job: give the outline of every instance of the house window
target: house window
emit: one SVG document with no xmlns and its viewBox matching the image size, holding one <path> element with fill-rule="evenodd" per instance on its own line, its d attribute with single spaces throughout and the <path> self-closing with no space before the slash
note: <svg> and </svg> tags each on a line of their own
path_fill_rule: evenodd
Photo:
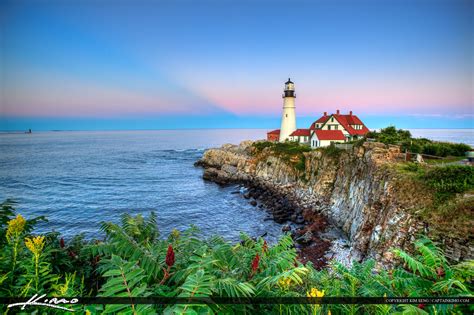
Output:
<svg viewBox="0 0 474 315">
<path fill-rule="evenodd" d="M 334 117 L 331 117 L 331 122 L 334 122 Z"/>
<path fill-rule="evenodd" d="M 288 117 L 287 113 L 286 115 L 285 113 L 285 117 Z"/>
<path fill-rule="evenodd" d="M 328 125 L 328 129 L 326 130 L 331 130 L 331 125 Z"/>
<path fill-rule="evenodd" d="M 338 130 L 338 125 L 335 125 L 335 130 Z"/>
</svg>

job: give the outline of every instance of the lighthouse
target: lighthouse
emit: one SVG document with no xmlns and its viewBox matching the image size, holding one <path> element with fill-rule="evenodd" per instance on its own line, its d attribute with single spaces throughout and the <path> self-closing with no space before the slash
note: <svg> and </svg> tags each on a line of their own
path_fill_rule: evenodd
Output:
<svg viewBox="0 0 474 315">
<path fill-rule="evenodd" d="M 289 78 L 285 85 L 283 97 L 283 111 L 282 115 L 279 142 L 283 142 L 287 140 L 292 133 L 296 130 L 295 100 L 296 96 L 295 93 L 294 84 Z"/>
</svg>

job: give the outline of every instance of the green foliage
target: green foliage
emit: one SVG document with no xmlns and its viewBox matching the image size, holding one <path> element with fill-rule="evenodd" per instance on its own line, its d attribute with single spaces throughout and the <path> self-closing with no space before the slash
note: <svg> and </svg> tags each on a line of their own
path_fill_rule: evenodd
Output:
<svg viewBox="0 0 474 315">
<path fill-rule="evenodd" d="M 435 167 L 430 169 L 421 176 L 422 180 L 430 187 L 434 189 L 439 200 L 445 200 L 457 193 L 462 193 L 474 188 L 474 168 L 470 166 L 458 165 L 447 165 L 449 166 Z"/>
<path fill-rule="evenodd" d="M 281 155 L 295 155 L 311 151 L 311 148 L 307 145 L 294 141 L 278 142 L 259 141 L 252 144 L 255 151 L 258 153 L 262 152 L 264 149 L 269 148 L 275 153 Z"/>
<path fill-rule="evenodd" d="M 150 292 L 144 279 L 146 277 L 144 270 L 137 266 L 137 262 L 128 262 L 113 254 L 112 257 L 102 262 L 101 270 L 105 272 L 101 275 L 107 280 L 100 289 L 99 296 L 110 297 L 146 297 L 150 295 Z M 151 307 L 148 305 L 136 305 L 132 303 L 128 305 L 116 304 L 107 305 L 105 308 L 104 314 L 120 312 L 123 314 L 141 314 Z"/>
<path fill-rule="evenodd" d="M 102 228 L 106 240 L 85 242 L 81 236 L 69 241 L 67 246 L 58 245 L 58 233 L 50 233 L 44 238 L 45 246 L 39 253 L 38 293 L 46 293 L 53 296 L 85 296 L 130 297 L 130 304 L 75 306 L 75 311 L 109 314 L 198 314 L 267 314 L 271 313 L 288 314 L 327 314 L 329 310 L 334 314 L 354 314 L 425 313 L 463 312 L 468 310 L 462 305 L 427 306 L 423 311 L 415 306 L 393 305 L 209 305 L 202 304 L 170 305 L 148 305 L 134 304 L 132 297 L 163 296 L 187 298 L 198 297 L 304 297 L 314 289 L 325 296 L 385 296 L 396 297 L 419 296 L 467 296 L 472 294 L 473 265 L 472 261 L 453 266 L 448 263 L 441 250 L 429 239 L 421 239 L 415 243 L 415 255 L 399 249 L 392 250 L 404 265 L 388 270 L 377 268 L 374 260 L 367 260 L 361 263 L 354 262 L 350 268 L 333 261 L 325 270 L 316 271 L 310 263 L 304 265 L 299 263 L 291 235 L 284 235 L 277 244 L 269 246 L 261 239 L 255 240 L 244 234 L 240 243 L 232 244 L 219 237 L 200 238 L 197 229 L 193 227 L 183 232 L 174 231 L 166 238 L 160 238 L 156 223 L 156 217 L 153 213 L 147 218 L 125 214 L 121 216 L 121 224 L 103 223 Z M 18 267 L 13 271 L 11 261 L 13 242 L 7 242 L 0 253 L 0 295 L 4 297 L 13 296 L 30 296 L 37 291 L 32 289 L 35 276 L 33 254 L 22 242 L 18 248 Z M 14 217 L 14 208 L 10 208 L 0 220 L 8 224 Z"/>
<path fill-rule="evenodd" d="M 257 141 L 259 142 L 254 142 L 252 145 L 256 152 L 258 153 L 262 152 L 265 148 L 272 147 L 276 144 L 274 142 L 264 141 Z"/>
<path fill-rule="evenodd" d="M 416 179 L 433 190 L 435 193 L 437 203 L 436 206 L 442 206 L 442 203 L 450 199 L 459 193 L 463 193 L 474 189 L 474 168 L 467 165 L 459 165 L 425 166 L 418 163 L 410 163 L 402 164 L 401 169 L 407 172 L 414 174 Z"/>
<path fill-rule="evenodd" d="M 287 141 L 282 143 L 276 142 L 261 141 L 253 143 L 254 153 L 257 154 L 261 153 L 263 150 L 268 148 L 273 153 L 291 165 L 298 171 L 303 172 L 305 169 L 305 162 L 306 160 L 304 154 L 306 152 L 310 152 L 311 148 L 307 145 L 303 144 L 293 141 Z"/>
<path fill-rule="evenodd" d="M 302 172 L 305 171 L 306 165 L 306 157 L 303 155 L 301 155 L 298 160 L 295 164 L 294 166 L 297 170 Z"/>
<path fill-rule="evenodd" d="M 324 154 L 333 158 L 339 158 L 343 151 L 345 150 L 336 147 L 334 144 L 330 144 L 329 146 L 319 149 L 321 150 L 325 153 Z"/>
<path fill-rule="evenodd" d="M 456 143 L 439 142 L 433 141 L 423 138 L 413 138 L 408 130 L 397 129 L 393 126 L 389 126 L 389 127 L 382 129 L 378 132 L 372 131 L 365 135 L 365 139 L 370 138 L 382 143 L 389 144 L 401 145 L 403 151 L 408 150 L 409 152 L 418 153 L 443 157 L 452 156 L 464 156 L 466 152 L 472 149 L 469 145 Z"/>
<path fill-rule="evenodd" d="M 423 166 L 421 164 L 412 162 L 409 162 L 405 164 L 404 163 L 403 168 L 404 170 L 410 172 L 414 173 L 423 174 L 424 170 Z"/>
<path fill-rule="evenodd" d="M 366 134 L 366 138 L 370 138 L 375 139 L 380 142 L 387 144 L 397 144 L 404 141 L 411 140 L 411 134 L 409 131 L 400 129 L 397 130 L 395 126 L 390 126 L 380 130 L 380 132 L 372 131 Z"/>
</svg>

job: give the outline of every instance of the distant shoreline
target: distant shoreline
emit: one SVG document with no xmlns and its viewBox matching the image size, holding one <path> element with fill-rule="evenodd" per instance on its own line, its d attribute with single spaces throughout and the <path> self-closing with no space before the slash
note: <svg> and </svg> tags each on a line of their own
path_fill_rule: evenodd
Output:
<svg viewBox="0 0 474 315">
<path fill-rule="evenodd" d="M 205 130 L 269 130 L 273 128 L 177 128 L 171 129 L 165 128 L 163 129 L 75 129 L 67 130 L 69 129 L 59 130 L 32 130 L 34 134 L 34 132 L 109 132 L 118 131 L 122 132 L 125 131 L 129 132 L 138 131 L 182 131 Z M 474 128 L 399 128 L 406 130 L 473 130 L 474 132 Z M 27 132 L 24 130 L 0 130 L 0 134 L 23 134 Z M 378 130 L 382 128 L 368 128 L 371 130 Z"/>
</svg>

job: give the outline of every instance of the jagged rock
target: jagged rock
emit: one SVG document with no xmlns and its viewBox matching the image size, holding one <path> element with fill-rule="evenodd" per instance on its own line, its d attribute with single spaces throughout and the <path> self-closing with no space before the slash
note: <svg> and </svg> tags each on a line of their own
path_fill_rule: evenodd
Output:
<svg viewBox="0 0 474 315">
<path fill-rule="evenodd" d="M 256 200 L 252 200 L 251 202 L 250 200 L 250 204 L 255 207 L 256 205 L 257 207 L 257 201 Z"/>
<path fill-rule="evenodd" d="M 307 232 L 295 240 L 298 242 L 304 244 L 308 244 L 312 241 L 313 235 L 311 231 L 307 231 Z"/>
<path fill-rule="evenodd" d="M 282 228 L 282 231 L 285 232 L 287 232 L 291 230 L 291 226 L 287 224 L 286 226 L 285 224 Z"/>
<path fill-rule="evenodd" d="M 276 216 L 274 216 L 273 219 L 275 222 L 281 224 L 287 221 L 284 217 Z"/>
<path fill-rule="evenodd" d="M 304 154 L 305 158 L 304 176 L 288 160 L 265 149 L 257 155 L 253 155 L 252 142 L 247 141 L 237 145 L 224 145 L 221 149 L 208 149 L 196 164 L 205 168 L 203 178 L 222 184 L 239 182 L 252 189 L 252 196 L 272 211 L 276 222 L 282 223 L 288 220 L 302 224 L 305 220 L 303 214 L 307 211 L 324 215 L 331 224 L 344 231 L 351 243 L 351 255 L 356 258 L 380 256 L 384 263 L 390 264 L 393 258 L 383 254 L 393 247 L 408 249 L 413 245 L 412 239 L 420 232 L 428 232 L 429 228 L 418 221 L 418 216 L 413 215 L 414 210 L 419 209 L 430 203 L 429 192 L 409 182 L 401 182 L 389 166 L 403 159 L 404 155 L 397 146 L 388 146 L 382 143 L 368 142 L 360 146 L 355 146 L 335 157 L 327 154 L 322 150 L 313 150 Z M 465 239 L 451 239 L 445 236 L 442 241 L 449 259 L 456 261 L 474 259 L 474 244 L 467 234 Z M 243 197 L 250 199 L 248 192 Z"/>
<path fill-rule="evenodd" d="M 304 223 L 305 220 L 304 219 L 301 215 L 298 215 L 295 220 L 294 222 L 298 224 L 300 224 Z"/>
</svg>

